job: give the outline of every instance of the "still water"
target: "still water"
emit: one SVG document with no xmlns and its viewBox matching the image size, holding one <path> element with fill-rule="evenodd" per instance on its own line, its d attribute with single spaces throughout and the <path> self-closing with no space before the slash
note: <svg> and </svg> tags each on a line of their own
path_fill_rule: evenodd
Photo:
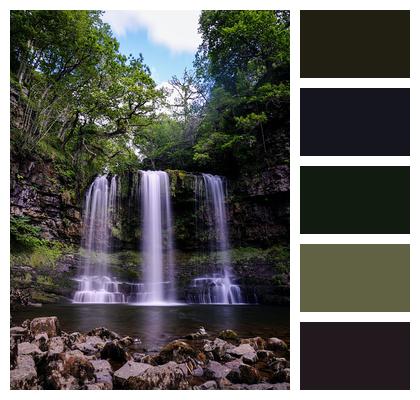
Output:
<svg viewBox="0 0 420 400">
<path fill-rule="evenodd" d="M 240 337 L 249 337 L 260 336 L 264 338 L 275 336 L 289 342 L 289 307 L 258 305 L 197 305 L 151 306 L 138 306 L 123 304 L 70 304 L 58 304 L 44 305 L 40 308 L 30 308 L 12 313 L 12 322 L 19 325 L 23 320 L 43 316 L 58 316 L 62 330 L 69 332 L 79 331 L 84 333 L 96 327 L 104 326 L 124 336 L 128 335 L 140 339 L 145 349 L 155 349 L 174 339 L 179 338 L 197 330 L 200 326 L 204 326 L 208 333 L 212 335 L 224 329 L 232 329 L 237 332 Z"/>
</svg>

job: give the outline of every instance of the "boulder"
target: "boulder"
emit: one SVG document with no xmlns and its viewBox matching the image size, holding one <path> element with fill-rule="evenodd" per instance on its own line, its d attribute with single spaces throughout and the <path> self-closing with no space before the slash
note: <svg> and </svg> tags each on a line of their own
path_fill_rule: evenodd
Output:
<svg viewBox="0 0 420 400">
<path fill-rule="evenodd" d="M 256 352 L 253 347 L 249 344 L 242 344 L 238 346 L 227 350 L 227 353 L 232 355 L 233 356 L 237 357 L 241 357 L 248 353 L 249 357 L 251 354 L 256 354 Z"/>
<path fill-rule="evenodd" d="M 101 339 L 106 340 L 113 340 L 117 339 L 117 340 L 121 339 L 119 335 L 116 333 L 104 327 L 97 327 L 99 328 L 95 328 L 86 335 L 91 336 L 99 336 Z"/>
<path fill-rule="evenodd" d="M 34 356 L 42 353 L 38 346 L 36 344 L 27 342 L 23 342 L 18 344 L 18 355 L 29 355 Z"/>
<path fill-rule="evenodd" d="M 191 333 L 185 336 L 185 339 L 194 340 L 202 339 L 208 337 L 208 335 L 204 327 L 200 327 L 197 332 Z"/>
<path fill-rule="evenodd" d="M 273 337 L 266 340 L 266 348 L 270 350 L 277 351 L 283 351 L 288 349 L 288 347 L 286 343 L 282 340 L 278 338 Z"/>
<path fill-rule="evenodd" d="M 134 339 L 132 337 L 128 336 L 125 337 L 121 339 L 120 339 L 118 343 L 122 346 L 125 347 L 127 347 L 133 344 L 134 343 Z"/>
<path fill-rule="evenodd" d="M 232 330 L 227 329 L 222 331 L 218 334 L 218 338 L 226 340 L 234 340 L 234 341 L 238 340 L 238 336 L 236 332 Z"/>
<path fill-rule="evenodd" d="M 102 388 L 109 390 L 113 388 L 113 375 L 112 368 L 108 361 L 104 360 L 90 360 L 94 368 L 94 373 L 96 384 L 101 384 Z"/>
<path fill-rule="evenodd" d="M 242 356 L 242 361 L 246 364 L 252 365 L 253 364 L 257 361 L 257 353 L 255 352 L 249 352 L 251 353 L 247 353 Z"/>
<path fill-rule="evenodd" d="M 114 341 L 112 341 L 106 342 L 100 353 L 100 357 L 103 359 L 107 359 L 115 363 L 124 363 L 130 359 L 129 355 L 115 339 Z"/>
<path fill-rule="evenodd" d="M 204 341 L 203 349 L 205 353 L 211 353 L 213 357 L 212 358 L 219 361 L 225 358 L 226 353 L 228 349 L 232 349 L 235 346 L 221 339 L 217 338 L 213 341 L 207 340 Z"/>
<path fill-rule="evenodd" d="M 274 358 L 274 354 L 272 351 L 266 350 L 261 350 L 257 351 L 257 356 L 259 361 L 264 361 L 266 362 Z"/>
<path fill-rule="evenodd" d="M 231 369 L 230 373 L 225 377 L 234 383 L 240 383 L 253 384 L 259 382 L 259 374 L 257 369 L 249 365 L 245 364 L 240 360 L 235 360 L 225 364 L 225 366 Z"/>
<path fill-rule="evenodd" d="M 210 380 L 215 380 L 219 379 L 224 378 L 229 374 L 230 370 L 229 368 L 224 365 L 223 365 L 216 361 L 209 361 L 207 365 L 205 366 L 204 371 L 204 377 Z"/>
<path fill-rule="evenodd" d="M 30 324 L 30 330 L 31 334 L 35 337 L 36 335 L 45 333 L 49 337 L 59 336 L 61 332 L 59 322 L 57 317 L 53 316 L 54 317 L 42 317 L 33 319 Z"/>
<path fill-rule="evenodd" d="M 83 352 L 84 354 L 89 355 L 93 355 L 97 353 L 99 351 L 103 349 L 106 343 L 99 337 L 97 336 L 86 336 L 84 341 L 80 342 L 76 342 L 73 347 Z"/>
<path fill-rule="evenodd" d="M 18 326 L 10 328 L 10 336 L 14 338 L 16 342 L 23 342 L 28 340 L 29 333 L 28 329 L 20 326 Z"/>
<path fill-rule="evenodd" d="M 217 385 L 216 381 L 212 380 L 208 381 L 207 381 L 199 386 L 195 387 L 198 389 L 203 390 L 214 390 L 218 389 L 218 385 Z"/>
<path fill-rule="evenodd" d="M 255 338 L 251 338 L 241 339 L 240 344 L 248 344 L 252 346 L 256 351 L 259 350 L 264 350 L 265 348 L 265 340 L 260 337 L 253 337 Z"/>
<path fill-rule="evenodd" d="M 65 350 L 65 346 L 63 338 L 56 336 L 57 337 L 53 337 L 49 340 L 48 347 L 48 355 L 58 354 L 64 352 Z"/>
<path fill-rule="evenodd" d="M 177 389 L 181 389 L 181 390 L 190 388 L 190 385 L 188 381 L 189 373 L 188 369 L 185 364 L 178 364 L 172 361 L 165 364 L 148 368 L 144 373 L 129 378 L 126 385 L 128 389 L 140 390 L 157 389 L 173 390 Z"/>
<path fill-rule="evenodd" d="M 132 361 L 129 361 L 114 373 L 114 383 L 116 388 L 122 389 L 126 388 L 127 382 L 129 378 L 137 376 L 144 373 L 147 369 L 152 368 L 150 364 Z"/>
<path fill-rule="evenodd" d="M 40 333 L 42 334 L 37 334 L 34 339 L 34 341 L 33 343 L 37 345 L 41 351 L 48 351 L 48 335 L 45 333 Z"/>
<path fill-rule="evenodd" d="M 170 361 L 174 361 L 178 363 L 182 363 L 188 360 L 189 358 L 197 356 L 197 351 L 193 349 L 190 345 L 185 342 L 181 340 L 176 340 L 169 343 L 163 347 L 159 354 L 157 358 L 158 363 L 161 364 L 166 363 Z"/>
<path fill-rule="evenodd" d="M 16 368 L 10 371 L 10 389 L 38 389 L 38 385 L 37 372 L 35 368 L 35 363 L 33 359 L 30 355 L 18 355 L 16 362 Z"/>
</svg>

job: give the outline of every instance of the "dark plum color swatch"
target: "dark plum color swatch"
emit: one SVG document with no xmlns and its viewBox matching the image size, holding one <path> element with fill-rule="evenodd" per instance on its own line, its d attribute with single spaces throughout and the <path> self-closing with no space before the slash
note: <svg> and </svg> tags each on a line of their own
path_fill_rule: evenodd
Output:
<svg viewBox="0 0 420 400">
<path fill-rule="evenodd" d="M 300 52 L 301 78 L 408 78 L 410 74 L 410 11 L 406 10 L 303 10 L 300 17 Z"/>
<path fill-rule="evenodd" d="M 410 386 L 410 324 L 406 322 L 306 322 L 301 324 L 300 345 L 300 380 L 301 390 L 408 390 Z"/>
<path fill-rule="evenodd" d="M 371 88 L 317 89 L 301 89 L 300 156 L 410 156 L 410 90 L 406 88 Z"/>
</svg>

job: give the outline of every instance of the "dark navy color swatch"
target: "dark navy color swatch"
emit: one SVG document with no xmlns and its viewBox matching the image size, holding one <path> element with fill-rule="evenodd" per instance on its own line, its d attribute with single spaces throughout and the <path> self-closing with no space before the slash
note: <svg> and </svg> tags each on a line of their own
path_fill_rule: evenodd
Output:
<svg viewBox="0 0 420 400">
<path fill-rule="evenodd" d="M 317 88 L 315 89 L 301 89 L 301 115 L 300 128 L 301 132 L 300 151 L 301 156 L 410 156 L 410 90 L 406 88 L 361 88 L 331 89 Z"/>
</svg>

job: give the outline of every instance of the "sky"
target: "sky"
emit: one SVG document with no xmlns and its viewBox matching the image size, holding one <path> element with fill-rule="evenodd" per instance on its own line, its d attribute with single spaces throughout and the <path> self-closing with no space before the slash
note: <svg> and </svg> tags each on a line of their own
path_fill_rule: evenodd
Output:
<svg viewBox="0 0 420 400">
<path fill-rule="evenodd" d="M 120 43 L 120 52 L 126 55 L 138 56 L 139 52 L 143 55 L 144 63 L 149 66 L 152 76 L 157 84 L 163 85 L 175 75 L 181 76 L 185 68 L 191 69 L 196 51 L 201 41 L 200 36 L 197 31 L 200 11 L 106 11 L 103 17 L 104 22 L 109 23 L 115 36 Z"/>
</svg>

